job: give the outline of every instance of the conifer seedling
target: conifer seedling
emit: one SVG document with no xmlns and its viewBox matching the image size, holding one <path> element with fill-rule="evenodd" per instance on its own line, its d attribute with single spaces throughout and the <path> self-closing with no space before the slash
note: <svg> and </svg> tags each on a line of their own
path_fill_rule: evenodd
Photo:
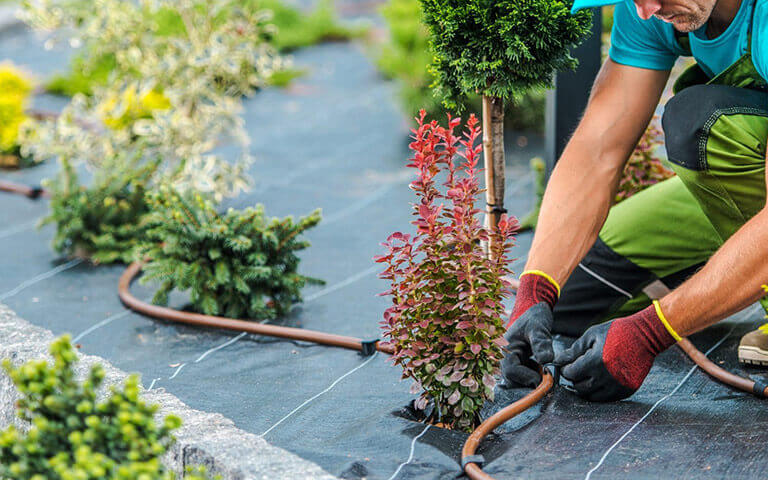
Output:
<svg viewBox="0 0 768 480">
<path fill-rule="evenodd" d="M 270 319 L 287 313 L 293 304 L 301 300 L 301 289 L 306 285 L 323 283 L 323 281 L 298 274 L 300 260 L 296 253 L 308 247 L 310 243 L 300 236 L 308 229 L 318 224 L 321 219 L 319 209 L 295 221 L 291 216 L 282 219 L 266 217 L 262 206 L 240 210 L 230 209 L 223 214 L 217 213 L 213 202 L 199 194 L 181 194 L 164 185 L 149 195 L 150 210 L 148 231 L 139 249 L 140 258 L 150 259 L 144 267 L 143 283 L 154 281 L 160 284 L 153 301 L 159 304 L 167 304 L 169 292 L 175 290 L 189 293 L 193 309 L 205 314 L 247 319 Z"/>
<path fill-rule="evenodd" d="M 170 414 L 160 421 L 156 418 L 158 406 L 146 404 L 140 397 L 138 376 L 130 376 L 123 385 L 110 387 L 103 395 L 104 369 L 100 364 L 93 365 L 82 380 L 75 374 L 78 357 L 67 335 L 54 341 L 49 349 L 54 363 L 44 360 L 33 360 L 16 367 L 7 359 L 2 365 L 21 395 L 17 403 L 18 416 L 29 427 L 21 430 L 12 425 L 0 433 L 0 478 L 18 480 L 169 480 L 177 478 L 160 461 L 174 440 L 172 432 L 181 425 L 181 419 Z M 191 480 L 206 480 L 204 469 L 189 470 L 185 478 Z"/>
<path fill-rule="evenodd" d="M 56 231 L 52 245 L 54 250 L 70 257 L 86 258 L 95 263 L 107 264 L 117 262 L 129 263 L 134 260 L 134 248 L 146 229 L 146 216 L 149 211 L 146 199 L 146 193 L 161 161 L 147 161 L 137 157 L 129 158 L 119 154 L 104 161 L 104 166 L 95 170 L 90 186 L 82 185 L 77 170 L 66 157 L 60 159 L 61 170 L 54 179 L 44 182 L 51 196 L 50 213 L 40 224 L 56 224 Z"/>
</svg>

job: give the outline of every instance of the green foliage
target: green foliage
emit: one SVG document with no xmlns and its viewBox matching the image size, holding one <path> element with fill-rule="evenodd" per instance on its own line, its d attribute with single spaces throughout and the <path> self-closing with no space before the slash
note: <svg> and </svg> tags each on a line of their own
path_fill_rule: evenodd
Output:
<svg viewBox="0 0 768 480">
<path fill-rule="evenodd" d="M 73 96 L 78 93 L 92 96 L 94 87 L 106 85 L 110 74 L 115 67 L 116 62 L 114 55 L 103 55 L 96 52 L 82 52 L 74 57 L 66 73 L 56 74 L 46 83 L 47 92 L 68 96 Z"/>
<path fill-rule="evenodd" d="M 436 78 L 429 66 L 434 57 L 429 42 L 429 32 L 423 21 L 420 0 L 390 0 L 381 9 L 389 31 L 389 38 L 381 47 L 377 55 L 376 62 L 379 69 L 386 77 L 397 81 L 399 95 L 403 109 L 409 116 L 414 116 L 422 109 L 435 116 L 442 116 L 447 112 L 441 99 L 436 95 L 432 88 Z M 545 93 L 541 89 L 525 92 L 517 105 L 511 103 L 507 105 L 506 111 L 505 124 L 512 129 L 542 131 L 544 124 L 544 113 Z M 460 108 L 476 112 L 481 110 L 480 98 L 476 95 L 469 95 L 461 103 Z"/>
<path fill-rule="evenodd" d="M 532 209 L 520 222 L 520 227 L 519 232 L 528 231 L 536 227 L 546 187 L 546 163 L 541 157 L 535 157 L 530 160 L 529 166 L 534 173 L 535 199 L 535 203 Z"/>
<path fill-rule="evenodd" d="M 76 377 L 75 368 L 78 358 L 67 335 L 54 341 L 49 350 L 55 362 L 51 365 L 45 360 L 32 361 L 15 368 L 8 359 L 3 366 L 22 395 L 17 405 L 19 417 L 30 424 L 29 431 L 23 432 L 12 426 L 0 433 L 0 478 L 19 480 L 171 480 L 176 477 L 159 462 L 173 441 L 171 432 L 180 426 L 182 420 L 169 414 L 159 426 L 155 419 L 158 406 L 145 404 L 139 397 L 139 382 L 137 376 L 130 376 L 122 386 L 112 386 L 104 399 L 99 399 L 105 373 L 101 365 L 95 364 L 81 382 Z M 205 480 L 205 474 L 199 470 L 186 479 Z"/>
<path fill-rule="evenodd" d="M 613 24 L 614 12 L 615 7 L 613 5 L 609 6 L 602 7 L 602 32 L 605 36 L 607 34 L 609 35 L 612 29 Z"/>
<path fill-rule="evenodd" d="M 271 42 L 278 50 L 289 51 L 327 41 L 347 40 L 362 34 L 364 30 L 345 27 L 339 24 L 331 0 L 322 0 L 312 12 L 305 13 L 278 0 L 245 0 L 238 6 L 252 12 L 267 10 L 272 11 L 272 17 L 269 22 L 276 30 L 270 35 Z M 110 74 L 116 66 L 115 54 L 105 54 L 97 47 L 88 49 L 75 57 L 65 73 L 53 76 L 46 85 L 49 92 L 70 96 L 80 93 L 92 96 L 94 88 L 107 85 Z M 178 13 L 169 8 L 153 11 L 147 20 L 157 24 L 156 34 L 164 37 L 183 36 L 185 32 L 184 22 Z M 293 79 L 301 75 L 301 71 L 286 66 L 273 72 L 266 80 L 266 84 L 283 87 Z M 221 24 L 226 15 L 219 14 L 217 24 Z"/>
<path fill-rule="evenodd" d="M 283 88 L 288 86 L 295 79 L 306 75 L 307 71 L 306 69 L 287 68 L 286 69 L 278 70 L 272 73 L 267 80 L 268 83 L 273 86 Z"/>
<path fill-rule="evenodd" d="M 321 284 L 322 281 L 298 274 L 299 259 L 295 252 L 309 247 L 309 242 L 299 237 L 303 232 L 319 223 L 321 218 L 319 210 L 295 222 L 291 216 L 283 219 L 265 217 L 262 205 L 240 211 L 230 209 L 224 214 L 217 213 L 212 203 L 201 196 L 183 196 L 169 188 L 161 187 L 158 192 L 150 194 L 150 227 L 140 247 L 141 256 L 151 259 L 144 267 L 142 282 L 159 281 L 160 287 L 153 299 L 154 303 L 166 304 L 171 290 L 189 291 L 192 305 L 195 310 L 211 315 L 222 315 L 234 318 L 266 319 L 287 313 L 294 302 L 301 300 L 300 291 L 306 284 Z"/>
<path fill-rule="evenodd" d="M 350 28 L 340 25 L 331 0 L 320 0 L 312 11 L 305 13 L 278 0 L 245 0 L 244 6 L 269 10 L 273 12 L 272 22 L 277 30 L 273 38 L 273 42 L 277 49 L 285 52 L 329 41 L 345 41 L 363 34 L 366 30 L 358 28 Z"/>
<path fill-rule="evenodd" d="M 51 194 L 51 211 L 41 224 L 56 224 L 56 232 L 53 242 L 53 249 L 66 255 L 88 258 L 95 263 L 131 262 L 134 258 L 134 249 L 139 238 L 144 235 L 146 228 L 145 216 L 149 211 L 145 196 L 148 183 L 157 170 L 159 162 L 141 162 L 136 159 L 128 159 L 118 156 L 96 171 L 90 188 L 81 185 L 76 170 L 66 158 L 61 159 L 61 170 L 55 178 L 45 184 Z"/>
<path fill-rule="evenodd" d="M 466 0 L 458 2 L 454 0 L 421 0 L 425 21 L 431 31 L 431 40 L 435 56 L 432 67 L 436 75 L 436 86 L 449 105 L 473 93 L 508 99 L 520 99 L 522 94 L 528 90 L 551 86 L 553 71 L 573 68 L 577 62 L 568 54 L 568 49 L 575 44 L 588 32 L 591 15 L 586 10 L 571 16 L 569 11 L 572 4 L 571 0 Z"/>
</svg>

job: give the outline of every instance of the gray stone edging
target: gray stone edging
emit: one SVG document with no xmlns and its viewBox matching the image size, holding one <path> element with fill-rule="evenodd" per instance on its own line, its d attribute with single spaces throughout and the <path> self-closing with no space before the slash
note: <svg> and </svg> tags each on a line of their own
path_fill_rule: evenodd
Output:
<svg viewBox="0 0 768 480">
<path fill-rule="evenodd" d="M 12 4 L 8 5 L 0 5 L 0 32 L 15 27 L 24 23 L 16 14 L 19 7 L 17 5 Z"/>
<path fill-rule="evenodd" d="M 177 441 L 165 460 L 166 465 L 178 473 L 184 470 L 185 466 L 205 465 L 211 473 L 221 475 L 224 480 L 288 479 L 305 480 L 332 480 L 336 478 L 324 471 L 317 465 L 268 443 L 263 439 L 237 428 L 232 421 L 217 413 L 208 413 L 191 409 L 171 394 L 159 391 L 144 391 L 143 397 L 147 402 L 159 404 L 161 414 L 173 413 L 182 418 L 184 424 L 176 433 Z M 49 345 L 55 337 L 51 331 L 33 325 L 19 317 L 5 305 L 0 304 L 0 359 L 9 358 L 16 364 L 48 356 Z M 15 414 L 15 402 L 18 394 L 7 375 L 0 373 L 0 429 L 19 421 Z M 105 368 L 107 385 L 122 382 L 128 375 L 100 357 L 81 354 L 81 360 L 78 365 L 78 374 L 84 374 L 93 363 L 100 362 Z"/>
</svg>

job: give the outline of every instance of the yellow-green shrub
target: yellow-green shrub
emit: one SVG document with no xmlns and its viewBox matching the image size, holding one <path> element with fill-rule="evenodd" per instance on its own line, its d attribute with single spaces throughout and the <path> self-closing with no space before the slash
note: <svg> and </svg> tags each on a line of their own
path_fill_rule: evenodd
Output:
<svg viewBox="0 0 768 480">
<path fill-rule="evenodd" d="M 15 368 L 8 359 L 3 366 L 22 395 L 17 404 L 19 417 L 30 424 L 30 430 L 23 432 L 13 426 L 0 433 L 0 478 L 18 480 L 171 480 L 176 477 L 159 461 L 174 440 L 171 432 L 181 425 L 179 417 L 168 415 L 159 425 L 155 419 L 157 405 L 148 405 L 139 398 L 139 382 L 137 376 L 130 376 L 122 386 L 112 386 L 103 401 L 98 399 L 105 375 L 103 367 L 97 364 L 93 366 L 83 381 L 76 379 L 75 364 L 79 361 L 67 335 L 54 341 L 49 350 L 55 362 L 51 365 L 45 360 L 33 360 Z M 202 470 L 186 475 L 187 479 L 202 480 L 206 478 Z"/>
</svg>

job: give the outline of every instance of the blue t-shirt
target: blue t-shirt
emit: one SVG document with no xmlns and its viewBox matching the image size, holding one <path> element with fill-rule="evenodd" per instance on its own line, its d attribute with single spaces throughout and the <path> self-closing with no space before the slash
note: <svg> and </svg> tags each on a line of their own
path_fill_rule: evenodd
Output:
<svg viewBox="0 0 768 480">
<path fill-rule="evenodd" d="M 708 76 L 714 76 L 720 73 L 748 51 L 749 45 L 747 39 L 749 23 L 752 16 L 752 8 L 755 4 L 754 18 L 752 28 L 752 52 L 753 62 L 759 74 L 768 81 L 768 0 L 743 0 L 736 16 L 725 32 L 714 39 L 708 40 L 705 33 L 706 25 L 689 34 L 692 55 Z M 626 0 L 616 5 L 614 13 L 614 21 L 611 38 L 610 58 L 617 63 L 637 67 L 658 70 L 670 70 L 678 56 L 684 54 L 675 37 L 673 25 L 652 16 L 649 20 L 640 20 L 632 0 Z"/>
</svg>

